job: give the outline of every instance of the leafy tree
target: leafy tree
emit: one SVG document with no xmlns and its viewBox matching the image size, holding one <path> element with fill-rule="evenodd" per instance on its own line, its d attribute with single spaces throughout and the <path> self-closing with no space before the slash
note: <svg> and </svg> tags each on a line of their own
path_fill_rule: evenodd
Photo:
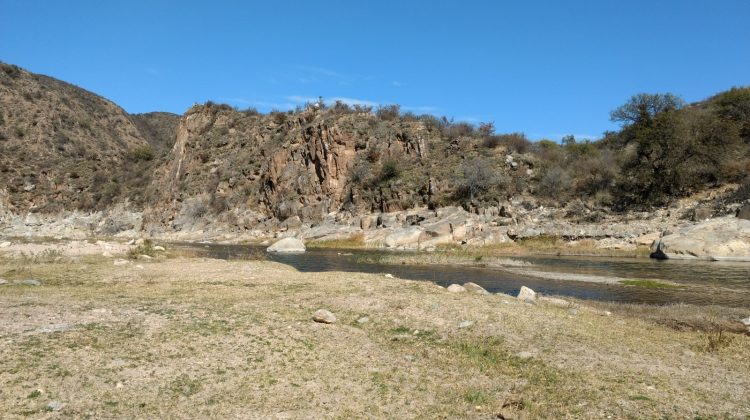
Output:
<svg viewBox="0 0 750 420">
<path fill-rule="evenodd" d="M 610 113 L 610 119 L 615 122 L 621 122 L 626 125 L 646 123 L 651 120 L 659 114 L 667 111 L 681 109 L 684 105 L 684 101 L 677 96 L 670 93 L 660 94 L 653 94 L 641 93 L 631 97 L 630 100 Z"/>
</svg>

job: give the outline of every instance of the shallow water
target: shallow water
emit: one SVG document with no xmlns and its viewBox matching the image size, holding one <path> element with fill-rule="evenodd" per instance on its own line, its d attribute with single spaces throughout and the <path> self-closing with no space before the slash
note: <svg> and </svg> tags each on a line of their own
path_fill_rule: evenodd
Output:
<svg viewBox="0 0 750 420">
<path fill-rule="evenodd" d="M 431 281 L 444 286 L 454 283 L 474 282 L 493 292 L 500 292 L 515 295 L 523 285 L 545 294 L 618 302 L 659 304 L 684 303 L 707 305 L 714 304 L 737 307 L 750 307 L 750 263 L 689 261 L 587 257 L 513 257 L 533 264 L 533 270 L 626 278 L 666 280 L 688 285 L 685 289 L 649 289 L 641 287 L 583 282 L 579 281 L 542 279 L 506 271 L 501 269 L 448 265 L 387 265 L 358 262 L 361 255 L 394 254 L 386 251 L 319 249 L 311 249 L 302 254 L 267 254 L 270 260 L 286 264 L 304 272 L 340 271 L 345 272 L 388 273 L 400 278 Z M 200 256 L 224 259 L 244 259 L 258 252 L 264 252 L 264 247 L 240 245 L 233 245 L 180 243 L 173 246 L 191 250 Z"/>
</svg>

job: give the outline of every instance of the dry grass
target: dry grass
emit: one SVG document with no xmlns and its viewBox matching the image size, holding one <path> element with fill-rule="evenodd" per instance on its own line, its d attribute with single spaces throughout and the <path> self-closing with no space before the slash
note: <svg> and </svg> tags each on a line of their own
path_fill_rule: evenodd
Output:
<svg viewBox="0 0 750 420">
<path fill-rule="evenodd" d="M 746 392 L 750 387 L 750 337 L 725 332 L 714 350 L 707 348 L 704 332 L 679 331 L 620 313 L 607 318 L 583 307 L 572 313 L 568 308 L 524 304 L 504 295 L 451 294 L 431 284 L 356 273 L 302 273 L 270 261 L 231 262 L 191 258 L 169 259 L 115 267 L 110 260 L 90 257 L 77 263 L 33 264 L 19 260 L 0 260 L 0 278 L 40 278 L 42 286 L 0 285 L 0 355 L 0 411 L 10 417 L 43 417 L 49 401 L 62 402 L 61 416 L 102 418 L 211 417 L 269 418 L 435 417 L 590 418 L 718 417 L 741 418 L 750 415 Z M 323 306 L 338 316 L 336 325 L 312 323 L 310 315 Z M 464 319 L 474 322 L 469 328 L 457 328 Z M 356 320 L 366 315 L 370 322 L 360 324 Z"/>
<path fill-rule="evenodd" d="M 305 245 L 311 248 L 325 248 L 348 249 L 359 249 L 368 248 L 364 240 L 364 233 L 356 233 L 348 238 L 331 240 L 311 241 Z"/>
</svg>

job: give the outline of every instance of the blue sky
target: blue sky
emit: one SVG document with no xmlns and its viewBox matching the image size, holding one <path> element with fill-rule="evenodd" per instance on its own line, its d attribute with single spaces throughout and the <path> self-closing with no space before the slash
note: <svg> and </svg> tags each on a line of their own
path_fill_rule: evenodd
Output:
<svg viewBox="0 0 750 420">
<path fill-rule="evenodd" d="M 0 60 L 59 78 L 112 99 L 130 112 L 167 111 L 182 113 L 194 103 L 212 100 L 243 107 L 254 106 L 262 111 L 291 108 L 317 96 L 367 104 L 396 103 L 416 113 L 433 113 L 471 122 L 494 121 L 498 132 L 525 132 L 530 138 L 594 137 L 617 126 L 608 121 L 608 112 L 637 92 L 673 92 L 692 102 L 732 86 L 750 85 L 750 0 L 678 1 L 405 1 L 174 1 L 76 1 L 0 0 Z"/>
</svg>

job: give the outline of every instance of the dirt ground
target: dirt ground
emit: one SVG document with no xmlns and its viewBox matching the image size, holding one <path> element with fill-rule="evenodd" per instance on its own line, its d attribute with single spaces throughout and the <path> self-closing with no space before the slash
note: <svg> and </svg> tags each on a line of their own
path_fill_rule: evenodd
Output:
<svg viewBox="0 0 750 420">
<path fill-rule="evenodd" d="M 147 418 L 743 418 L 750 417 L 750 336 L 732 333 L 681 331 L 640 318 L 604 312 L 578 303 L 567 306 L 523 303 L 510 296 L 451 293 L 432 284 L 358 273 L 301 273 L 289 267 L 266 261 L 227 261 L 182 257 L 139 261 L 121 265 L 101 256 L 84 256 L 72 261 L 63 257 L 45 261 L 14 258 L 0 259 L 0 329 L 0 411 L 4 417 Z M 319 308 L 329 309 L 338 318 L 334 324 L 315 323 L 310 317 Z M 38 280 L 36 286 L 22 280 Z"/>
</svg>

